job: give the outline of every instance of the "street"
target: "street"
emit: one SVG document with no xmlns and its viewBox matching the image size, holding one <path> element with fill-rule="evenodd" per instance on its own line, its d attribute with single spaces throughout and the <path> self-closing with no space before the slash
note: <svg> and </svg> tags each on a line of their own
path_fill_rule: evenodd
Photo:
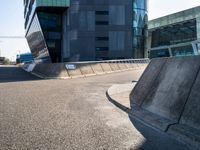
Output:
<svg viewBox="0 0 200 150">
<path fill-rule="evenodd" d="M 85 78 L 81 78 L 66 80 L 38 80 L 36 78 L 25 75 L 27 73 L 23 72 L 16 72 L 21 74 L 22 77 L 28 81 L 14 80 L 16 82 L 3 82 L 3 77 L 5 81 L 12 81 L 12 77 L 11 75 L 6 78 L 1 76 L 0 105 L 0 145 L 1 149 L 61 149 L 127 149 L 134 148 L 141 145 L 144 139 L 142 135 L 135 129 L 129 120 L 128 115 L 117 108 L 107 100 L 105 93 L 109 86 L 115 83 L 131 82 L 133 80 L 137 80 L 141 72 L 142 71 L 136 71 L 133 75 L 133 71 L 120 73 Z M 13 78 L 17 75 L 13 72 Z M 0 69 L 0 72 L 5 70 Z"/>
</svg>

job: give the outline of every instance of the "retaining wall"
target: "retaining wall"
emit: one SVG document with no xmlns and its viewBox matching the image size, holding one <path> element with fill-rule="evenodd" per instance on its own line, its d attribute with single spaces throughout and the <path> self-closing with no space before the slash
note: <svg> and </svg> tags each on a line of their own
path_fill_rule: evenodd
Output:
<svg viewBox="0 0 200 150">
<path fill-rule="evenodd" d="M 148 63 L 144 62 L 135 63 L 127 62 L 119 63 L 121 62 L 114 62 L 110 61 L 112 62 L 90 63 L 67 63 L 69 64 L 61 63 L 54 64 L 50 63 L 46 63 L 36 64 L 32 72 L 37 75 L 44 78 L 73 78 L 90 76 L 95 75 L 110 73 L 116 72 L 129 70 L 136 69 L 144 69 L 144 67 L 146 67 Z M 70 68 L 66 67 L 66 65 L 68 65 L 73 68 Z"/>
</svg>

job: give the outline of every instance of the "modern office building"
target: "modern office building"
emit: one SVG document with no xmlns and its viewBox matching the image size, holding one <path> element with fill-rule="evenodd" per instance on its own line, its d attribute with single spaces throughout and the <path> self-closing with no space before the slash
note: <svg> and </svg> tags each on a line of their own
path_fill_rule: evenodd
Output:
<svg viewBox="0 0 200 150">
<path fill-rule="evenodd" d="M 148 54 L 150 58 L 159 57 L 185 56 L 192 55 L 199 55 L 200 53 L 200 6 L 198 7 L 192 8 L 187 10 L 176 13 L 159 18 L 149 21 L 148 26 L 149 31 L 148 32 L 148 50 L 146 53 L 146 57 Z"/>
<path fill-rule="evenodd" d="M 144 54 L 147 41 L 147 25 L 148 21 L 147 10 L 147 0 L 24 0 L 25 12 L 24 10 L 25 21 L 26 37 L 30 48 L 35 60 L 40 60 L 53 62 L 78 61 L 102 60 L 113 59 L 136 58 L 144 58 Z"/>
</svg>

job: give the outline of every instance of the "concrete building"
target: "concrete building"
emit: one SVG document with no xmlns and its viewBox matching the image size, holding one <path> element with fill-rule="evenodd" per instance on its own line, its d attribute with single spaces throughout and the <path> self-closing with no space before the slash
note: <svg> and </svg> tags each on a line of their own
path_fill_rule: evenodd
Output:
<svg viewBox="0 0 200 150">
<path fill-rule="evenodd" d="M 148 21 L 147 10 L 147 0 L 24 0 L 25 12 L 24 10 L 25 19 L 26 37 L 35 60 L 52 61 L 50 62 L 80 61 L 103 60 L 112 59 L 137 58 L 144 58 L 144 54 L 147 41 L 147 25 Z"/>
<path fill-rule="evenodd" d="M 149 21 L 148 26 L 148 47 L 145 56 L 149 56 L 150 58 L 159 57 L 185 56 L 192 55 L 199 55 L 200 51 L 200 6 L 198 7 L 192 8 L 187 10 L 176 13 L 159 18 Z"/>
</svg>

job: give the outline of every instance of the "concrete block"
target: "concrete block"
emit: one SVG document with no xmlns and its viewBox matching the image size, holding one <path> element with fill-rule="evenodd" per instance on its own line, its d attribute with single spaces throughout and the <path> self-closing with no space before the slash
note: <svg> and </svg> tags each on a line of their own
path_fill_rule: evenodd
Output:
<svg viewBox="0 0 200 150">
<path fill-rule="evenodd" d="M 200 80 L 196 79 L 198 73 L 200 68 L 200 56 L 194 56 L 192 57 L 180 57 L 168 58 L 156 59 L 152 60 L 137 84 L 133 90 L 130 95 L 132 112 L 134 112 L 136 107 L 140 110 L 134 114 L 139 117 L 137 118 L 142 118 L 146 123 L 164 131 L 166 131 L 171 124 L 178 124 L 181 117 L 181 123 L 197 130 L 199 130 L 199 123 L 198 116 L 200 107 L 198 107 L 198 100 L 192 98 L 200 96 L 195 93 L 199 93 L 198 92 Z"/>
<path fill-rule="evenodd" d="M 167 59 L 167 61 L 161 70 L 150 89 L 147 96 L 144 101 L 141 107 L 151 112 L 159 115 L 165 118 L 172 120 L 174 120 L 174 122 L 178 122 L 178 120 L 180 117 L 182 111 L 186 102 L 192 86 L 198 72 L 200 65 L 200 61 L 199 57 L 176 57 L 178 58 L 173 58 Z"/>
<path fill-rule="evenodd" d="M 133 69 L 134 68 L 132 64 L 130 63 L 132 62 L 127 63 L 129 62 L 125 63 L 128 69 Z"/>
<path fill-rule="evenodd" d="M 37 74 L 37 73 L 42 75 L 47 78 L 65 78 L 69 77 L 69 76 L 65 68 L 65 67 L 64 63 L 53 63 L 55 64 L 49 63 L 43 63 L 39 64 L 36 64 L 36 65 L 33 70 L 33 72 Z"/>
<path fill-rule="evenodd" d="M 165 59 L 156 59 L 152 60 L 148 66 L 147 67 L 143 74 L 136 85 L 132 91 L 130 95 L 131 105 L 136 105 L 141 106 L 141 105 L 147 96 L 153 85 L 155 80 L 159 74 L 161 69 L 164 65 L 167 60 L 167 58 L 163 58 Z M 138 64 L 134 64 L 132 65 L 136 65 Z"/>
<path fill-rule="evenodd" d="M 200 98 L 200 91 L 199 93 L 200 85 L 200 73 L 199 71 L 196 79 L 197 80 L 195 80 L 187 101 L 185 105 L 184 110 L 181 117 L 179 124 L 174 125 L 170 126 L 168 133 L 170 133 L 178 137 L 179 137 L 180 141 L 183 141 L 188 144 L 194 146 L 194 149 L 200 148 Z M 198 62 L 199 61 L 195 62 L 198 63 Z"/>
<path fill-rule="evenodd" d="M 90 75 L 95 75 L 95 74 L 91 66 L 89 65 L 91 64 L 82 64 L 80 65 L 79 66 L 79 67 L 83 75 L 87 76 Z"/>
<path fill-rule="evenodd" d="M 84 76 L 81 71 L 80 68 L 80 66 L 79 65 L 75 65 L 76 67 L 76 69 L 67 69 L 67 71 L 70 77 L 75 78 L 79 77 L 83 77 Z"/>
<path fill-rule="evenodd" d="M 132 63 L 130 64 L 133 70 L 134 69 L 139 69 L 140 68 L 138 64 L 136 63 Z"/>
<path fill-rule="evenodd" d="M 96 63 L 97 64 L 91 64 L 91 66 L 95 74 L 103 74 L 104 72 L 100 64 Z"/>
<path fill-rule="evenodd" d="M 112 72 L 112 70 L 109 64 L 110 63 L 100 63 L 100 64 L 102 68 L 103 72 L 108 73 Z"/>
<path fill-rule="evenodd" d="M 109 63 L 110 67 L 111 67 L 112 71 L 119 71 L 120 69 L 117 63 Z"/>
<path fill-rule="evenodd" d="M 122 70 L 127 70 L 128 68 L 126 64 L 124 63 L 118 63 L 118 65 L 121 71 Z"/>
</svg>

